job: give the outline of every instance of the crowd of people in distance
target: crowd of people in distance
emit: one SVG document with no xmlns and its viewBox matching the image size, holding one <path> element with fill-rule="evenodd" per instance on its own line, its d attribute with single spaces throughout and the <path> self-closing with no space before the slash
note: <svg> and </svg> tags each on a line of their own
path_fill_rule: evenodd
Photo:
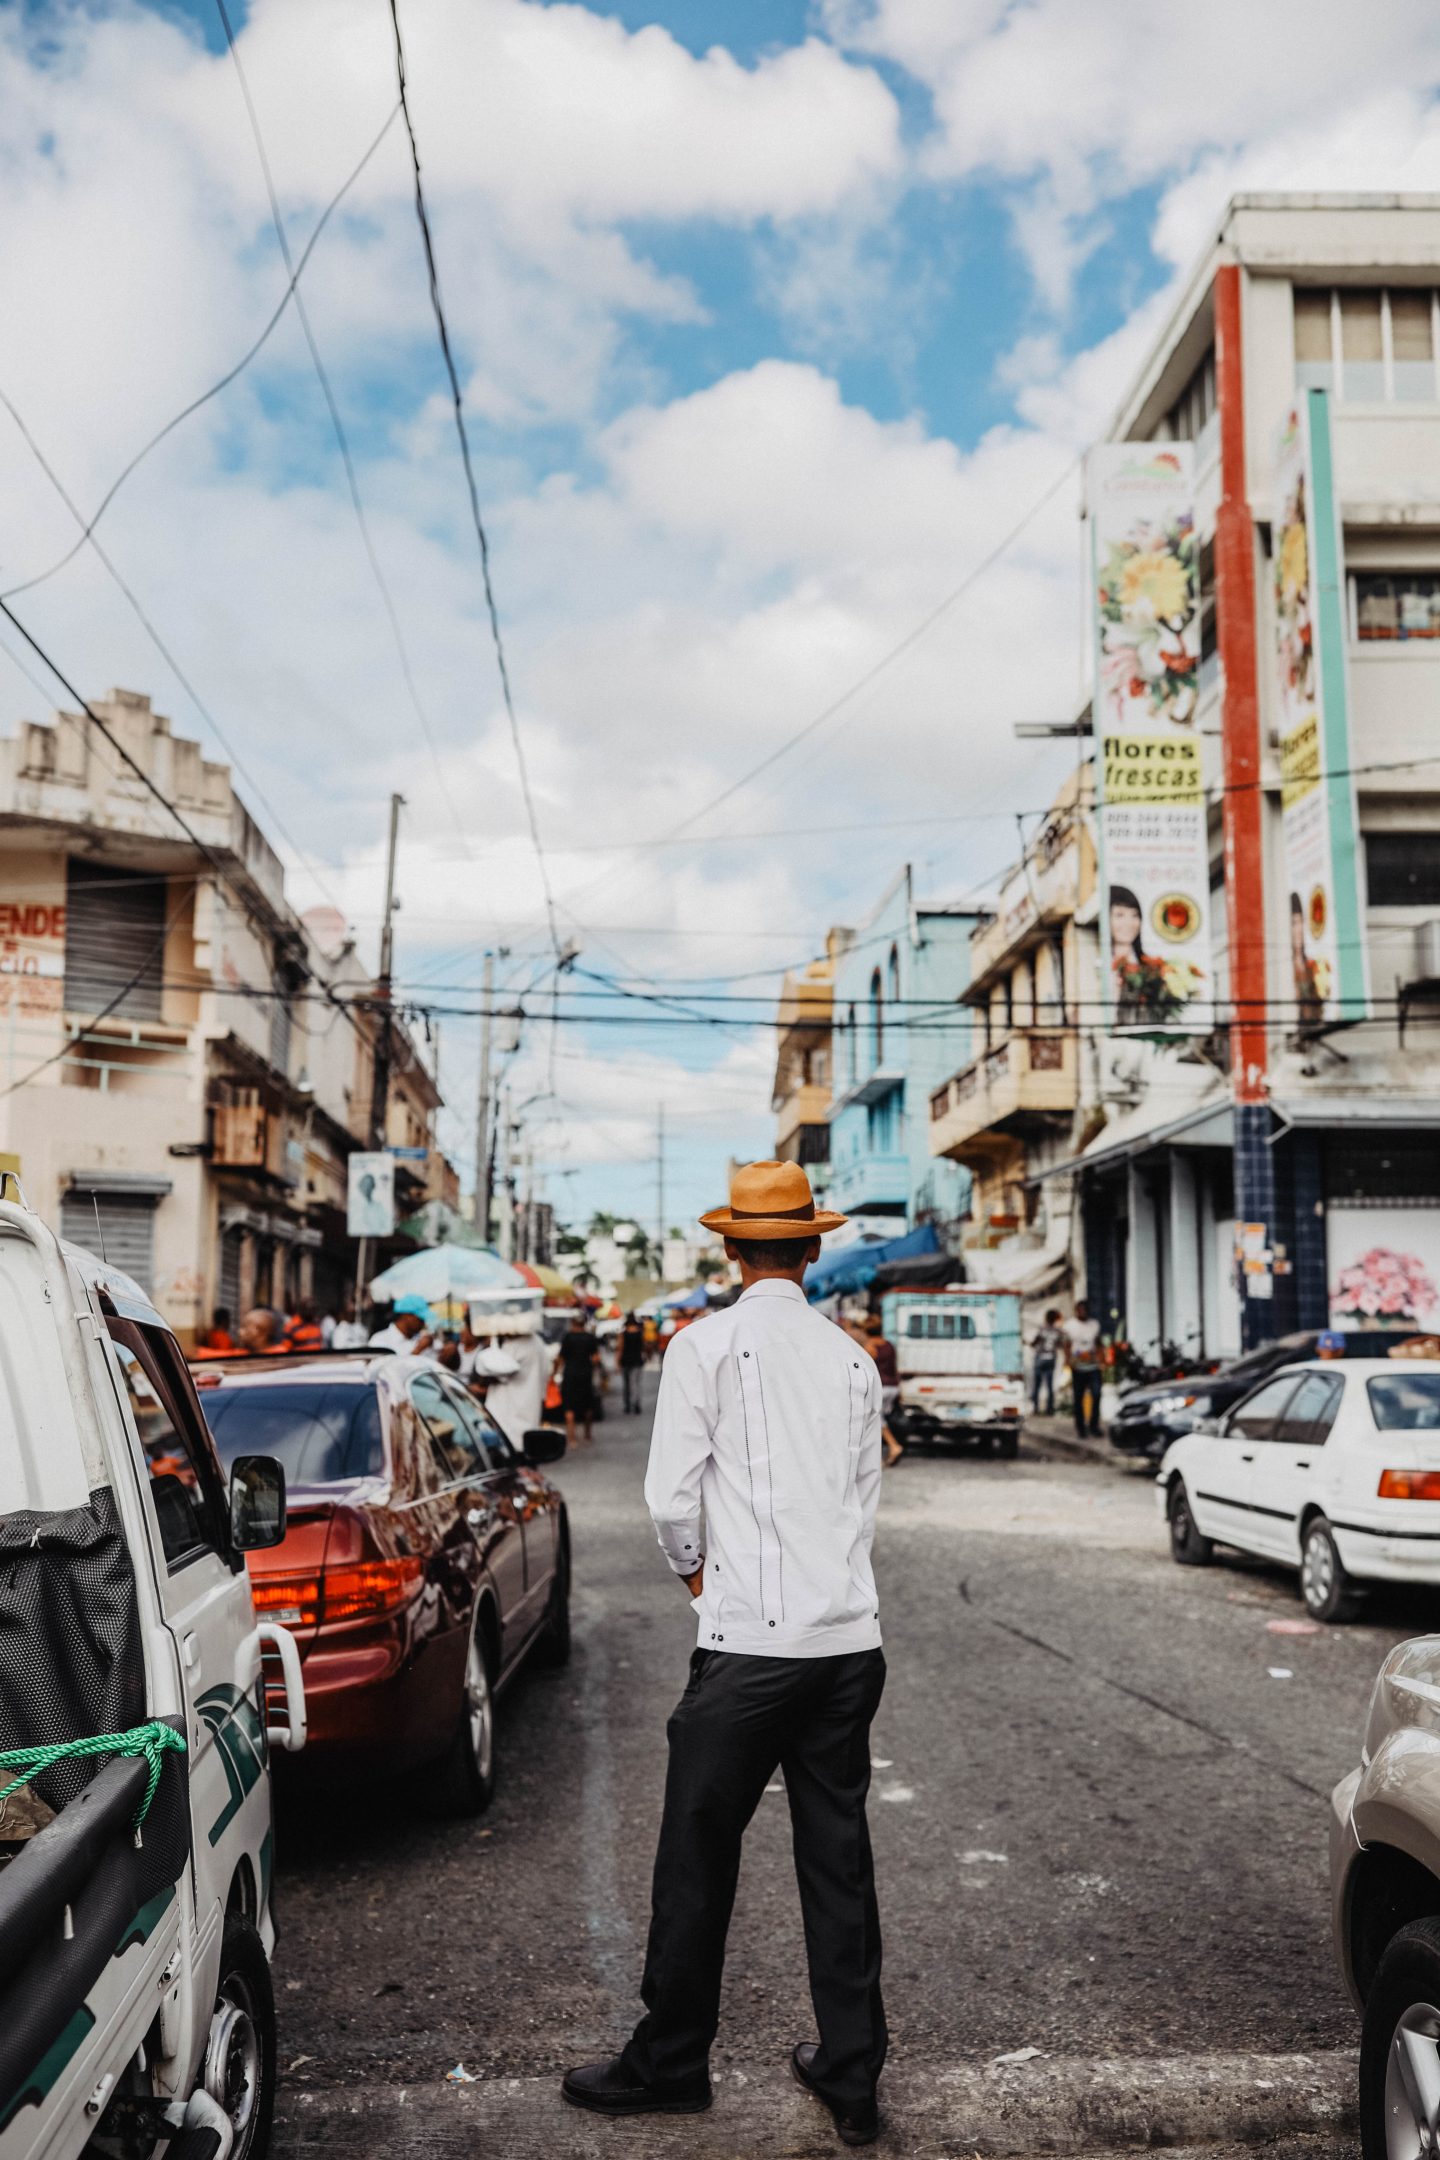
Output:
<svg viewBox="0 0 1440 2160">
<path fill-rule="evenodd" d="M 1063 1357 L 1070 1373 L 1075 1431 L 1084 1438 L 1101 1436 L 1100 1407 L 1103 1375 L 1100 1322 L 1092 1316 L 1085 1300 L 1079 1300 L 1067 1320 L 1056 1307 L 1048 1310 L 1031 1340 L 1032 1361 L 1030 1395 L 1033 1414 L 1055 1415 L 1056 1372 Z"/>
<path fill-rule="evenodd" d="M 523 1431 L 561 1414 L 571 1448 L 593 1445 L 595 1421 L 603 1417 L 611 1370 L 607 1349 L 621 1383 L 625 1413 L 640 1410 L 640 1374 L 645 1365 L 661 1355 L 683 1318 L 659 1327 L 653 1319 L 629 1313 L 607 1343 L 592 1328 L 587 1310 L 577 1305 L 557 1343 L 546 1340 L 538 1313 L 505 1315 L 490 1332 L 465 1320 L 454 1326 L 442 1324 L 423 1297 L 403 1295 L 391 1306 L 360 1316 L 353 1297 L 346 1297 L 338 1312 L 322 1312 L 314 1298 L 300 1298 L 289 1313 L 261 1304 L 246 1311 L 237 1326 L 230 1311 L 219 1307 L 192 1354 L 197 1361 L 369 1349 L 435 1363 L 452 1373 L 489 1407 L 507 1430 Z"/>
</svg>

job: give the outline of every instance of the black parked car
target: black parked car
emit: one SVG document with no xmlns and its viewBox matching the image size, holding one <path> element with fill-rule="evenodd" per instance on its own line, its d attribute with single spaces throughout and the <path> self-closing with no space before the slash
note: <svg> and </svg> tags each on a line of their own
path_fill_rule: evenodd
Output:
<svg viewBox="0 0 1440 2160">
<path fill-rule="evenodd" d="M 1172 1440 L 1229 1409 L 1256 1385 L 1285 1366 L 1316 1357 L 1320 1336 L 1314 1331 L 1289 1334 L 1210 1371 L 1203 1371 L 1131 1389 L 1122 1396 L 1108 1432 L 1112 1444 L 1121 1452 L 1158 1461 Z M 1394 1330 L 1369 1329 L 1349 1331 L 1343 1337 L 1347 1357 L 1381 1357 L 1410 1336 Z"/>
</svg>

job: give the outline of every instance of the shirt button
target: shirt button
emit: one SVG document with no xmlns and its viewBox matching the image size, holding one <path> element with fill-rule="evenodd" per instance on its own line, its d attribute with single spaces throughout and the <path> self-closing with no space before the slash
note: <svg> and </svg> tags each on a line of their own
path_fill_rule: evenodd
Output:
<svg viewBox="0 0 1440 2160">
<path fill-rule="evenodd" d="M 718 1641 L 723 1642 L 724 1638 L 723 1635 L 718 1636 Z"/>
<path fill-rule="evenodd" d="M 768 1622 L 768 1625 L 772 1628 L 774 1628 L 776 1624 L 773 1619 Z"/>
</svg>

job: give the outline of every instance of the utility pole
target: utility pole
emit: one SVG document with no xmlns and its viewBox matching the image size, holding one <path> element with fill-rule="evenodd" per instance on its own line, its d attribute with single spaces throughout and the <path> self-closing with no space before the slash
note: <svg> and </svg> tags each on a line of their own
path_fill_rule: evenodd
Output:
<svg viewBox="0 0 1440 2160">
<path fill-rule="evenodd" d="M 513 1150 L 513 1131 L 510 1113 L 509 1088 L 502 1088 L 499 1099 L 498 1130 L 501 1158 L 499 1174 L 501 1201 L 499 1236 L 501 1257 L 508 1262 L 515 1257 L 515 1228 Z"/>
<path fill-rule="evenodd" d="M 489 1129 L 490 1117 L 492 1020 L 494 982 L 494 954 L 488 950 L 484 957 L 479 1074 L 477 1104 L 475 1183 L 473 1202 L 473 1221 L 483 1240 L 489 1243 L 492 1172 Z"/>
<path fill-rule="evenodd" d="M 393 1015 L 391 1006 L 393 965 L 393 917 L 396 905 L 395 884 L 399 821 L 405 798 L 395 792 L 391 795 L 384 907 L 380 946 L 380 964 L 375 997 L 379 1010 L 373 1049 L 373 1068 L 369 1142 L 372 1152 L 385 1146 L 390 1076 L 393 1050 Z"/>
<path fill-rule="evenodd" d="M 663 1102 L 657 1107 L 657 1240 L 656 1271 L 657 1279 L 664 1283 L 664 1250 L 666 1239 L 665 1172 L 665 1113 Z"/>
</svg>

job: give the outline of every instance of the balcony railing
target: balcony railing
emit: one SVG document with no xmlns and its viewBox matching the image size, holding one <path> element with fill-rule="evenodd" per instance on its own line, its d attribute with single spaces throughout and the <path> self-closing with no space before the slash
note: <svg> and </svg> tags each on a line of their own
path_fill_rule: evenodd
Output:
<svg viewBox="0 0 1440 2160">
<path fill-rule="evenodd" d="M 930 1094 L 931 1153 L 952 1153 L 956 1146 L 1000 1123 L 1023 1123 L 1028 1116 L 1073 1110 L 1077 1095 L 1074 1037 L 1052 1030 L 1018 1030 L 976 1058 Z"/>
</svg>

